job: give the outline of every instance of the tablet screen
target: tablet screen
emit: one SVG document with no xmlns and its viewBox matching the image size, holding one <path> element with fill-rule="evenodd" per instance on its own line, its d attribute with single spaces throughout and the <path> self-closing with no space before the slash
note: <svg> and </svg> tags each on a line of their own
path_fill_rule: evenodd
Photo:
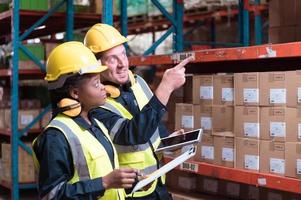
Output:
<svg viewBox="0 0 301 200">
<path fill-rule="evenodd" d="M 195 130 L 197 131 L 188 132 L 184 134 L 179 135 L 171 137 L 162 138 L 161 141 L 164 147 L 165 146 L 170 146 L 175 145 L 181 143 L 190 142 L 188 141 L 196 140 L 198 139 L 199 131 L 200 130 Z"/>
<path fill-rule="evenodd" d="M 169 137 L 161 138 L 161 147 L 157 148 L 155 152 L 159 152 L 168 150 L 172 150 L 186 145 L 196 143 L 200 140 L 202 132 L 202 129 L 198 129 L 196 130 L 190 131 L 180 135 Z"/>
</svg>

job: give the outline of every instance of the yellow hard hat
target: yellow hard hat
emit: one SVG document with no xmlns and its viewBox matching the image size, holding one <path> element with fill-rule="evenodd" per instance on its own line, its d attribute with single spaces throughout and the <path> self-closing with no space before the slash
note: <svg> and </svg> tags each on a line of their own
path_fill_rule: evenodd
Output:
<svg viewBox="0 0 301 200">
<path fill-rule="evenodd" d="M 128 41 L 125 37 L 121 35 L 119 31 L 112 26 L 105 24 L 98 23 L 91 27 L 86 34 L 84 39 L 84 43 L 93 53 L 97 53 L 105 51 Z"/>
<path fill-rule="evenodd" d="M 81 74 L 94 73 L 99 73 L 107 69 L 107 66 L 100 65 L 102 64 L 97 60 L 95 56 L 88 48 L 83 45 L 83 43 L 79 42 L 71 41 L 73 42 L 66 42 L 60 45 L 53 49 L 49 56 L 47 60 L 46 67 L 46 75 L 45 80 L 50 82 L 58 80 L 62 75 L 73 74 L 77 73 Z"/>
</svg>

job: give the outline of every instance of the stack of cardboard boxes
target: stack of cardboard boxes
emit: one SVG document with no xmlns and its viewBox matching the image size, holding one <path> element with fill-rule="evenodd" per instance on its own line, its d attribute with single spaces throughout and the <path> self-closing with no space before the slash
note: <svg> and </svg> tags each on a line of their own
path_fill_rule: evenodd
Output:
<svg viewBox="0 0 301 200">
<path fill-rule="evenodd" d="M 19 172 L 18 170 L 19 177 L 19 182 L 22 183 L 31 183 L 36 181 L 36 177 L 35 173 L 33 160 L 31 155 L 26 152 L 20 147 L 19 148 L 19 157 L 18 161 L 19 165 Z M 4 181 L 8 183 L 10 183 L 12 179 L 11 178 L 11 146 L 10 144 L 2 143 L 1 146 L 1 154 L 2 156 L 0 160 L 0 181 Z M 27 143 L 26 144 L 27 146 L 31 146 L 31 144 Z"/>
<path fill-rule="evenodd" d="M 184 103 L 180 103 L 176 104 L 175 117 L 175 129 L 184 128 L 186 131 L 199 128 L 203 128 L 204 132 L 202 140 L 197 147 L 197 153 L 193 160 L 229 167 L 296 178 L 301 178 L 301 80 L 301 71 L 281 71 L 279 72 L 266 72 L 236 73 L 234 75 L 200 75 L 188 76 L 184 88 Z M 213 182 L 211 187 L 207 187 L 202 190 L 198 190 L 203 192 L 207 189 L 212 190 L 211 193 L 219 194 L 220 187 L 228 188 L 227 183 L 222 184 L 217 179 L 210 179 L 209 183 Z M 240 187 L 238 183 L 236 187 L 233 186 L 229 193 L 233 192 L 233 196 L 240 197 L 242 191 L 246 190 L 245 187 Z M 201 178 L 200 184 L 204 182 L 204 178 Z M 269 190 L 268 192 L 263 195 L 271 195 Z M 253 191 L 249 194 L 256 194 Z M 217 188 L 213 187 L 217 184 Z"/>
</svg>

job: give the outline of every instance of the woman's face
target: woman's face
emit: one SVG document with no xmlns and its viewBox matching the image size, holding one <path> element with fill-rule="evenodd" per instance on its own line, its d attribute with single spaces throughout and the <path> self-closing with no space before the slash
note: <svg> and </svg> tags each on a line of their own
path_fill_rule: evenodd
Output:
<svg viewBox="0 0 301 200">
<path fill-rule="evenodd" d="M 99 74 L 87 74 L 85 78 L 81 81 L 81 83 L 78 87 L 78 92 L 77 90 L 78 96 L 78 101 L 81 102 L 82 106 L 84 110 L 88 111 L 93 108 L 98 107 L 104 104 L 107 96 L 106 97 L 106 92 L 104 87 L 101 83 Z"/>
</svg>

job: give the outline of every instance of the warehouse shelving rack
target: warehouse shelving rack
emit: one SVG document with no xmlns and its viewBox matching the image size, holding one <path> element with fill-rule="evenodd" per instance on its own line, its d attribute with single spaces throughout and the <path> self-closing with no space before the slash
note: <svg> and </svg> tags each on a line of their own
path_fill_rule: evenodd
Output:
<svg viewBox="0 0 301 200">
<path fill-rule="evenodd" d="M 20 136 L 29 130 L 30 127 L 41 118 L 44 113 L 46 113 L 49 107 L 44 110 L 31 124 L 23 130 L 19 130 L 15 122 L 18 121 L 18 83 L 19 79 L 33 77 L 40 78 L 44 76 L 44 72 L 45 66 L 37 60 L 33 54 L 22 44 L 22 40 L 52 34 L 66 30 L 66 40 L 72 40 L 73 29 L 88 27 L 100 21 L 101 17 L 104 23 L 111 24 L 118 19 L 111 15 L 113 6 L 111 0 L 102 0 L 103 4 L 103 10 L 102 15 L 88 14 L 73 14 L 73 0 L 62 0 L 47 12 L 39 11 L 31 11 L 19 10 L 19 0 L 13 0 L 12 10 L 0 14 L 0 24 L 1 28 L 0 37 L 0 44 L 6 44 L 12 41 L 13 50 L 14 54 L 12 60 L 13 65 L 12 69 L 0 69 L 0 77 L 5 77 L 10 79 L 12 88 L 11 97 L 12 108 L 11 125 L 11 130 L 0 130 L 1 135 L 10 136 L 12 149 L 12 183 L 1 182 L 0 185 L 11 189 L 12 199 L 19 200 L 19 189 L 34 188 L 37 186 L 33 183 L 23 184 L 19 184 L 18 179 L 18 147 L 20 146 L 30 153 L 30 148 L 23 144 L 20 140 Z M 169 23 L 168 30 L 166 34 L 152 45 L 144 54 L 141 58 L 130 58 L 132 65 L 139 65 L 143 63 L 166 64 L 172 64 L 178 61 L 165 56 L 145 57 L 151 53 L 169 34 L 173 34 L 174 43 L 173 48 L 174 52 L 182 52 L 185 44 L 183 40 L 183 25 L 188 25 L 192 20 L 196 21 L 211 18 L 214 13 L 183 15 L 183 0 L 173 0 L 173 14 L 168 13 L 160 3 L 156 0 L 151 0 L 159 9 L 167 19 L 162 19 L 158 19 L 151 21 L 159 26 L 161 24 Z M 257 4 L 253 7 L 249 6 L 248 0 L 239 0 L 239 10 L 232 10 L 233 14 L 237 14 L 239 18 L 240 43 L 244 46 L 249 45 L 249 12 L 255 12 L 256 44 L 261 44 L 261 20 L 260 11 L 266 9 L 259 4 L 259 0 L 256 0 Z M 146 31 L 154 31 L 153 26 L 145 28 L 145 24 L 128 23 L 126 11 L 127 0 L 121 0 L 121 17 L 120 15 L 121 30 L 124 35 Z M 41 69 L 33 70 L 18 70 L 19 52 L 19 48 L 38 65 Z M 66 13 L 54 13 L 66 2 Z M 222 17 L 228 14 L 224 11 L 218 11 Z M 40 130 L 33 130 L 34 133 Z M 44 28 L 40 27 L 45 24 Z M 162 29 L 166 28 L 165 25 Z M 212 34 L 215 34 L 213 30 Z"/>
<path fill-rule="evenodd" d="M 130 58 L 130 66 L 149 65 L 159 65 L 161 69 L 166 69 L 189 56 L 193 56 L 195 60 L 185 68 L 187 73 L 230 72 L 240 72 L 280 70 L 295 70 L 300 69 L 301 55 L 301 42 L 292 42 L 294 43 L 278 44 L 268 44 L 255 46 L 204 50 L 176 53 L 169 55 L 155 55 L 142 57 L 138 56 Z M 190 161 L 186 161 L 178 167 L 176 169 L 201 175 L 252 185 L 273 189 L 299 194 L 301 194 L 301 180 L 299 179 L 286 177 L 270 174 L 256 172 L 225 167 L 202 162 Z M 166 156 L 164 158 L 165 162 L 170 162 L 173 158 Z"/>
</svg>

